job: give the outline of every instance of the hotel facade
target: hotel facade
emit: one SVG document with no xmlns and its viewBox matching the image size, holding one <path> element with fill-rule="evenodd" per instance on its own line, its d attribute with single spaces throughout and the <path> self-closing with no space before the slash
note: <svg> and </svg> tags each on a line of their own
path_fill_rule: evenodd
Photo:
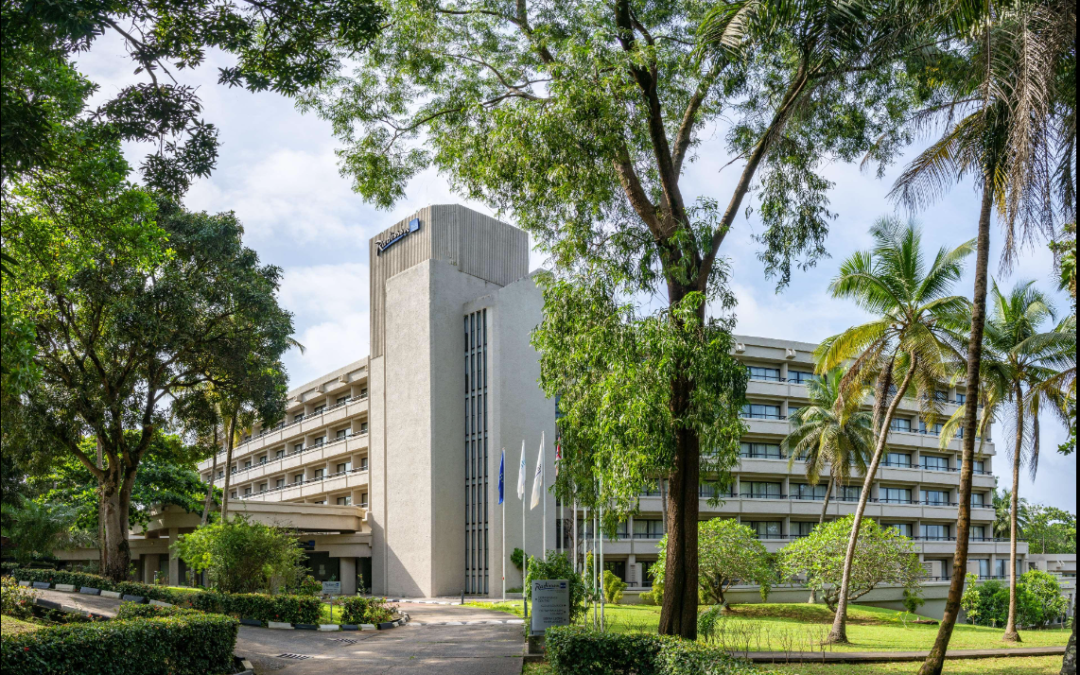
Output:
<svg viewBox="0 0 1080 675">
<path fill-rule="evenodd" d="M 370 240 L 370 354 L 290 391 L 285 420 L 272 428 L 255 427 L 234 450 L 232 466 L 225 467 L 225 452 L 198 465 L 204 479 L 222 488 L 229 471 L 230 510 L 263 522 L 297 528 L 317 578 L 342 580 L 345 593 L 364 589 L 398 598 L 502 594 L 504 559 L 507 588 L 521 586 L 520 572 L 507 560 L 524 539 L 531 554 L 545 537 L 549 549 L 572 548 L 573 514 L 546 494 L 547 507 L 524 510 L 514 488 L 523 441 L 528 465 L 528 499 L 542 435 L 546 440 L 547 476 L 553 476 L 556 405 L 539 390 L 539 357 L 530 345 L 530 333 L 542 320 L 542 296 L 528 267 L 529 245 L 524 231 L 457 205 L 428 206 Z M 741 457 L 732 492 L 712 507 L 708 487 L 701 487 L 701 518 L 735 518 L 755 529 L 770 552 L 811 531 L 822 512 L 825 484 L 809 485 L 802 461 L 790 466 L 780 449 L 793 410 L 807 403 L 807 383 L 813 374 L 812 344 L 781 339 L 738 336 L 735 353 L 750 373 Z M 960 440 L 940 445 L 940 424 L 929 425 L 913 402 L 903 401 L 892 426 L 888 454 L 871 489 L 866 515 L 913 538 L 927 573 L 928 612 L 944 598 L 955 546 L 960 458 Z M 616 537 L 604 541 L 605 565 L 629 584 L 629 600 L 651 584 L 649 573 L 664 529 L 659 486 L 642 494 L 639 513 L 621 524 Z M 992 536 L 995 447 L 988 441 L 974 468 L 969 570 L 985 578 L 1008 575 L 1008 543 Z M 167 575 L 173 583 L 184 581 L 183 564 L 168 553 L 168 542 L 197 526 L 197 516 L 167 508 L 132 540 L 140 576 Z M 832 494 L 827 519 L 855 512 L 862 478 Z M 944 416 L 962 402 L 963 391 L 950 389 L 937 393 Z M 895 606 L 900 601 L 899 589 L 882 589 L 866 601 Z M 506 449 L 506 506 L 497 504 L 501 450 Z M 805 600 L 805 588 L 780 588 L 771 598 Z M 1020 572 L 1038 565 L 1019 543 Z M 592 535 L 584 518 L 575 529 L 581 539 Z M 745 588 L 746 602 L 758 596 L 755 589 Z"/>
</svg>

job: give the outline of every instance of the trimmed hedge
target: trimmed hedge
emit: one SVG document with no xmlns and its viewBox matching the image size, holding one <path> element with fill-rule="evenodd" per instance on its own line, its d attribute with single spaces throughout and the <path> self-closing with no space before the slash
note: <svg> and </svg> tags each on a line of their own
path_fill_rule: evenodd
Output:
<svg viewBox="0 0 1080 675">
<path fill-rule="evenodd" d="M 355 625 L 366 624 L 376 624 L 393 621 L 394 617 L 392 609 L 386 603 L 385 598 L 367 598 L 359 596 L 345 598 L 340 604 L 342 611 L 342 623 Z"/>
<path fill-rule="evenodd" d="M 215 591 L 182 591 L 156 585 L 133 582 L 114 582 L 102 576 L 58 570 L 42 570 L 18 568 L 11 571 L 12 576 L 21 581 L 37 581 L 55 584 L 71 584 L 77 588 L 90 587 L 146 598 L 207 612 L 231 615 L 239 618 L 292 623 L 314 624 L 319 622 L 321 599 L 311 596 L 250 594 L 228 594 Z"/>
<path fill-rule="evenodd" d="M 668 636 L 601 633 L 573 626 L 547 629 L 545 638 L 548 661 L 556 675 L 767 675 L 770 671 L 763 670 L 747 662 L 730 656 L 717 648 Z"/>
<path fill-rule="evenodd" d="M 156 605 L 128 603 L 122 603 L 118 609 L 116 616 L 116 620 L 127 620 L 145 618 L 155 618 L 177 616 L 198 616 L 203 614 L 195 609 L 177 607 L 164 607 Z"/>
<path fill-rule="evenodd" d="M 234 618 L 211 615 L 187 615 L 170 617 L 128 620 L 43 628 L 33 632 L 4 637 L 0 644 L 0 667 L 5 675 L 223 675 L 234 671 L 233 655 L 239 624 Z"/>
</svg>

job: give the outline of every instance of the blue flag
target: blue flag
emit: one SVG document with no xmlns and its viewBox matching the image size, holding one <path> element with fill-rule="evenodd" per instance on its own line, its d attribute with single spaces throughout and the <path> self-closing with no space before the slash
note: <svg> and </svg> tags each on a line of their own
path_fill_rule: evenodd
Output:
<svg viewBox="0 0 1080 675">
<path fill-rule="evenodd" d="M 499 497 L 498 504 L 504 504 L 504 481 L 505 459 L 505 448 L 503 448 L 501 453 L 499 477 Z"/>
</svg>

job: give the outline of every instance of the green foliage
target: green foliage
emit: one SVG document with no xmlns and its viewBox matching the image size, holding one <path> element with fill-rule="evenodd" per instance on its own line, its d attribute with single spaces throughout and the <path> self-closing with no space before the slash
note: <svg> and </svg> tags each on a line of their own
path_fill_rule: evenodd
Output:
<svg viewBox="0 0 1080 675">
<path fill-rule="evenodd" d="M 55 570 L 41 570 L 17 568 L 9 573 L 16 579 L 22 581 L 39 581 L 54 584 L 70 584 L 77 588 L 88 587 L 142 597 L 204 612 L 225 614 L 239 618 L 305 624 L 318 623 L 322 602 L 318 597 L 293 595 L 235 594 L 214 591 L 176 590 L 163 586 L 133 582 L 115 582 L 105 577 L 85 573 Z"/>
<path fill-rule="evenodd" d="M 713 605 L 698 614 L 698 634 L 699 638 L 707 641 L 711 639 L 716 631 L 717 625 L 722 619 L 723 606 L 719 605 Z"/>
<path fill-rule="evenodd" d="M 961 608 L 965 613 L 970 623 L 977 624 L 981 614 L 981 598 L 978 585 L 978 575 L 974 573 L 968 573 L 965 577 L 965 583 L 963 593 L 961 597 Z"/>
<path fill-rule="evenodd" d="M 1074 514 L 1052 507 L 1035 504 L 1028 508 L 1020 536 L 1028 542 L 1030 554 L 1076 554 L 1077 519 Z"/>
<path fill-rule="evenodd" d="M 14 506 L 3 505 L 3 521 L 2 534 L 11 540 L 15 547 L 15 559 L 21 565 L 25 565 L 38 558 L 51 558 L 54 551 L 72 548 L 81 544 L 85 545 L 91 543 L 88 537 L 82 535 L 76 528 L 78 514 L 76 509 L 61 502 L 39 502 L 24 499 L 20 505 Z"/>
<path fill-rule="evenodd" d="M 342 611 L 341 623 L 354 625 L 367 624 L 377 624 L 394 620 L 394 609 L 387 604 L 385 598 L 367 598 L 360 596 L 352 596 L 342 600 L 340 604 Z"/>
<path fill-rule="evenodd" d="M 34 594 L 30 589 L 19 586 L 14 578 L 4 575 L 0 580 L 0 614 L 20 619 L 29 619 L 32 613 Z"/>
<path fill-rule="evenodd" d="M 288 588 L 292 587 L 300 577 L 304 553 L 297 545 L 294 534 L 289 531 L 251 521 L 240 515 L 225 522 L 219 521 L 200 527 L 196 531 L 181 538 L 174 545 L 177 553 L 193 571 L 200 573 L 206 571 L 212 582 L 219 590 L 230 593 L 246 593 L 271 590 L 274 582 Z"/>
<path fill-rule="evenodd" d="M 753 529 L 730 518 L 715 518 L 700 524 L 698 551 L 701 589 L 704 602 L 708 604 L 725 604 L 724 593 L 736 582 L 757 584 L 764 589 L 770 588 L 775 577 L 770 556 Z M 769 590 L 763 590 L 763 594 L 767 596 Z"/>
<path fill-rule="evenodd" d="M 605 601 L 612 604 L 619 604 L 623 597 L 623 593 L 627 586 L 627 584 L 610 570 L 604 569 L 603 582 Z"/>
<path fill-rule="evenodd" d="M 1022 624 L 1040 626 L 1059 620 L 1067 611 L 1067 601 L 1063 595 L 1057 578 L 1052 574 L 1038 570 L 1030 570 L 1019 577 L 1018 582 L 1018 587 L 1022 584 L 1030 600 L 1030 607 L 1027 611 Z"/>
<path fill-rule="evenodd" d="M 524 551 L 520 548 L 514 548 L 510 558 L 511 562 L 518 570 L 520 572 L 522 571 L 524 562 Z"/>
<path fill-rule="evenodd" d="M 919 587 L 920 579 L 925 572 L 918 559 L 917 550 L 912 541 L 891 528 L 883 528 L 873 519 L 865 519 L 860 530 L 850 575 L 849 596 L 851 602 L 883 584 L 890 584 L 914 591 Z M 808 536 L 801 538 L 783 548 L 780 553 L 780 570 L 782 578 L 790 580 L 804 578 L 807 584 L 830 609 L 836 609 L 845 555 L 852 528 L 854 517 L 850 515 L 819 526 Z"/>
<path fill-rule="evenodd" d="M 84 675 L 223 675 L 233 672 L 233 656 L 239 625 L 235 619 L 216 615 L 179 615 L 159 618 L 122 620 L 43 628 L 34 632 L 4 637 L 0 644 L 0 667 L 6 675 L 58 675 L 63 672 Z"/>
<path fill-rule="evenodd" d="M 321 594 L 322 590 L 322 583 L 309 574 L 305 575 L 299 574 L 295 585 L 286 588 L 287 592 L 297 595 L 306 596 L 317 596 Z"/>
<path fill-rule="evenodd" d="M 547 629 L 545 638 L 548 660 L 555 675 L 752 675 L 764 672 L 748 662 L 733 658 L 722 649 L 695 642 L 665 636 L 603 633 L 572 626 Z"/>
<path fill-rule="evenodd" d="M 571 623 L 575 622 L 585 613 L 588 590 L 580 574 L 574 572 L 572 564 L 567 553 L 557 553 L 549 552 L 547 561 L 531 556 L 528 561 L 528 575 L 526 581 L 524 593 L 527 600 L 531 599 L 531 581 L 536 580 L 549 580 L 564 579 L 569 582 L 569 592 Z"/>
<path fill-rule="evenodd" d="M 123 620 L 196 615 L 201 613 L 197 610 L 181 607 L 166 607 L 155 605 L 126 602 L 121 604 L 117 610 L 116 619 Z"/>
</svg>

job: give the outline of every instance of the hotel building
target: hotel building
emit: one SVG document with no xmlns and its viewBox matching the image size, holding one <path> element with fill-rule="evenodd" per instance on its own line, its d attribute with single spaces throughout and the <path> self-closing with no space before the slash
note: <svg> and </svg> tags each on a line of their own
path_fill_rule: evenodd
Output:
<svg viewBox="0 0 1080 675">
<path fill-rule="evenodd" d="M 273 428 L 255 427 L 234 450 L 232 466 L 226 467 L 224 453 L 199 465 L 203 478 L 223 487 L 229 470 L 231 511 L 299 530 L 317 578 L 342 580 L 345 593 L 362 588 L 393 596 L 501 595 L 503 560 L 522 543 L 522 506 L 514 489 L 523 440 L 528 464 L 528 499 L 542 433 L 549 477 L 553 475 L 556 404 L 538 388 L 539 362 L 528 339 L 542 317 L 542 297 L 528 268 L 529 240 L 523 231 L 455 204 L 426 207 L 370 240 L 370 355 L 289 391 L 286 418 Z M 806 402 L 815 344 L 740 335 L 734 353 L 749 369 L 747 428 L 734 487 L 718 506 L 710 506 L 708 488 L 701 488 L 701 518 L 733 517 L 754 528 L 770 552 L 811 531 L 822 510 L 825 484 L 808 485 L 801 461 L 790 468 L 780 449 L 791 412 Z M 888 454 L 872 487 L 866 515 L 913 538 L 927 571 L 929 610 L 946 589 L 955 545 L 960 441 L 940 447 L 940 424 L 928 425 L 913 402 L 904 401 L 893 424 Z M 604 542 L 605 565 L 629 583 L 628 600 L 650 584 L 649 574 L 663 530 L 659 489 L 642 494 L 639 513 L 622 524 L 616 537 Z M 995 447 L 988 441 L 974 469 L 969 570 L 985 578 L 1007 575 L 1009 543 L 992 537 Z M 184 578 L 182 563 L 168 555 L 167 542 L 198 524 L 195 516 L 168 509 L 132 542 L 143 577 L 166 570 L 174 583 Z M 547 495 L 547 522 L 541 508 L 524 511 L 530 551 L 546 536 L 549 549 L 570 548 L 573 514 Z M 858 479 L 832 495 L 827 519 L 854 512 L 862 481 Z M 500 451 L 506 449 L 505 548 L 503 542 L 503 508 L 497 504 Z M 939 391 L 942 412 L 948 416 L 962 400 L 962 390 Z M 900 592 L 886 589 L 866 601 L 896 605 Z M 506 562 L 506 587 L 521 586 L 520 572 Z M 805 600 L 806 590 L 790 589 L 791 599 Z M 584 520 L 577 529 L 579 537 L 591 534 Z M 1021 572 L 1028 547 L 1020 543 Z"/>
</svg>

